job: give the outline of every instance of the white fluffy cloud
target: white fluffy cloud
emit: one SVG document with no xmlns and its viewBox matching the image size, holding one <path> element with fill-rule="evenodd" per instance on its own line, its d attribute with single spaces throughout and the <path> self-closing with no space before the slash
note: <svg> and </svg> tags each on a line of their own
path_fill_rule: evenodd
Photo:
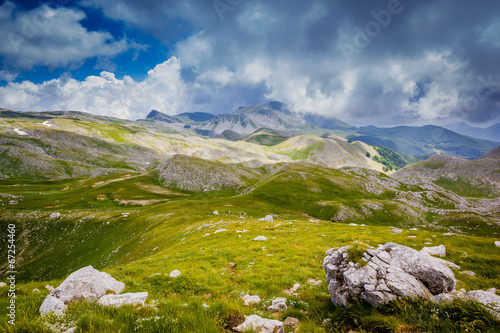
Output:
<svg viewBox="0 0 500 333">
<path fill-rule="evenodd" d="M 144 46 L 131 43 L 125 39 L 115 41 L 110 33 L 101 31 L 89 31 L 79 23 L 86 18 L 86 14 L 82 11 L 72 8 L 52 8 L 47 5 L 43 5 L 32 10 L 26 11 L 20 11 L 12 1 L 6 1 L 0 8 L 0 56 L 4 58 L 3 62 L 15 68 L 30 69 L 36 66 L 45 66 L 53 68 L 80 64 L 87 59 L 95 57 L 113 57 L 131 48 L 143 49 Z"/>
<path fill-rule="evenodd" d="M 180 77 L 180 64 L 177 58 L 173 57 L 149 71 L 146 80 L 138 82 L 127 76 L 122 79 L 117 79 L 113 73 L 103 72 L 98 76 L 89 76 L 83 81 L 65 78 L 60 78 L 37 84 L 27 81 L 20 83 L 12 83 L 0 88 L 0 105 L 5 108 L 12 108 L 16 110 L 75 110 L 123 118 L 135 119 L 143 117 L 152 109 L 164 110 L 166 112 L 175 113 L 181 110 L 186 99 L 186 88 Z"/>
</svg>

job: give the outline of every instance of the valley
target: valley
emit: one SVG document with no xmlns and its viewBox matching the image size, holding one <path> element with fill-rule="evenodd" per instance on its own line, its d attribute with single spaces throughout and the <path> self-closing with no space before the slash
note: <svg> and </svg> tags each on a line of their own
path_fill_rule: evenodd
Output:
<svg viewBox="0 0 500 333">
<path fill-rule="evenodd" d="M 230 332 L 248 316 L 257 315 L 282 321 L 289 317 L 299 319 L 301 327 L 286 331 L 311 332 L 455 332 L 470 331 L 493 332 L 500 330 L 500 321 L 476 302 L 463 301 L 440 305 L 426 300 L 400 300 L 375 308 L 362 304 L 347 308 L 333 306 L 322 266 L 326 251 L 360 242 L 374 248 L 392 241 L 419 250 L 427 246 L 446 246 L 446 259 L 461 267 L 453 269 L 459 290 L 486 290 L 500 287 L 500 247 L 494 243 L 500 239 L 500 203 L 498 199 L 500 160 L 495 143 L 448 134 L 462 143 L 459 149 L 433 146 L 413 138 L 408 139 L 424 148 L 399 151 L 403 143 L 391 147 L 358 141 L 361 132 L 342 122 L 291 113 L 284 104 L 269 104 L 237 110 L 232 116 L 210 117 L 203 114 L 163 117 L 156 112 L 153 119 L 130 121 L 75 112 L 24 113 L 0 110 L 0 220 L 3 226 L 16 225 L 17 326 L 7 325 L 7 317 L 0 318 L 0 331 L 11 332 L 105 332 Z M 50 291 L 44 286 L 58 286 L 69 274 L 90 265 L 125 283 L 125 292 L 149 292 L 145 306 L 107 307 L 87 301 L 70 302 L 65 315 L 39 315 L 40 306 Z M 471 160 L 441 155 L 427 156 L 433 149 L 460 152 Z M 278 296 L 287 298 L 287 308 L 281 312 L 267 309 Z M 245 306 L 241 296 L 258 295 L 262 301 Z M 7 229 L 2 227 L 0 248 L 7 253 Z M 10 299 L 2 292 L 0 307 L 7 307 Z M 9 269 L 3 260 L 0 269 L 4 277 Z M 176 269 L 182 273 L 177 278 L 169 275 Z"/>
</svg>

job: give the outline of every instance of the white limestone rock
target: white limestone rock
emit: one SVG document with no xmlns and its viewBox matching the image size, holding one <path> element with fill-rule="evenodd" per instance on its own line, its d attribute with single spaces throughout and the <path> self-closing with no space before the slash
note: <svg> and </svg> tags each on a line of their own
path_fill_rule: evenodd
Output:
<svg viewBox="0 0 500 333">
<path fill-rule="evenodd" d="M 260 222 L 273 222 L 273 216 L 271 215 L 266 215 L 265 217 L 258 220 Z"/>
<path fill-rule="evenodd" d="M 245 320 L 242 324 L 238 326 L 233 328 L 236 332 L 246 332 L 252 330 L 259 333 L 285 333 L 284 327 L 281 321 L 263 318 L 259 316 L 255 315 L 251 315 L 249 316 L 245 316 Z"/>
<path fill-rule="evenodd" d="M 442 257 L 445 257 L 446 255 L 446 249 L 444 245 L 438 245 L 440 246 L 430 247 L 424 247 L 419 251 L 422 253 L 426 253 L 430 255 Z"/>
<path fill-rule="evenodd" d="M 244 301 L 244 305 L 247 306 L 254 305 L 252 304 L 257 304 L 261 302 L 261 298 L 257 295 L 250 295 L 248 294 L 243 296 L 240 298 Z"/>
<path fill-rule="evenodd" d="M 148 296 L 148 292 L 139 292 L 137 293 L 115 294 L 110 294 L 103 296 L 98 300 L 98 304 L 105 306 L 118 307 L 125 305 L 139 305 L 143 306 Z"/>
<path fill-rule="evenodd" d="M 168 275 L 173 278 L 177 278 L 177 277 L 181 276 L 182 273 L 178 270 L 175 270 L 173 271 Z"/>
<path fill-rule="evenodd" d="M 64 302 L 60 299 L 56 297 L 50 295 L 46 297 L 39 310 L 39 313 L 42 315 L 46 314 L 50 312 L 59 313 L 63 313 L 66 311 L 67 307 Z"/>
<path fill-rule="evenodd" d="M 273 300 L 271 305 L 267 308 L 268 311 L 279 312 L 286 311 L 288 308 L 286 304 L 288 299 L 279 297 Z"/>
<path fill-rule="evenodd" d="M 108 274 L 97 270 L 91 266 L 87 266 L 69 275 L 63 282 L 63 283 L 50 293 L 50 295 L 58 298 L 66 304 L 70 302 L 83 299 L 86 300 L 96 300 L 105 295 L 109 290 L 117 294 L 121 293 L 125 287 L 124 283 L 118 281 Z"/>
</svg>

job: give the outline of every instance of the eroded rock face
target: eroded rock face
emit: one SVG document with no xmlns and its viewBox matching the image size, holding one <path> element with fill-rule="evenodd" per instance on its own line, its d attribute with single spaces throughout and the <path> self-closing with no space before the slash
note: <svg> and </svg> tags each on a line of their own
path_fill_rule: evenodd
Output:
<svg viewBox="0 0 500 333">
<path fill-rule="evenodd" d="M 392 243 L 387 243 L 383 247 L 367 250 L 363 257 L 367 264 L 362 267 L 350 261 L 347 252 L 348 246 L 340 248 L 336 251 L 329 250 L 323 264 L 326 273 L 328 287 L 333 303 L 337 306 L 348 306 L 356 301 L 364 301 L 374 306 L 401 298 L 410 297 L 429 298 L 434 294 L 455 290 L 456 281 L 453 273 L 444 260 L 432 257 L 429 255 L 404 246 Z"/>
</svg>

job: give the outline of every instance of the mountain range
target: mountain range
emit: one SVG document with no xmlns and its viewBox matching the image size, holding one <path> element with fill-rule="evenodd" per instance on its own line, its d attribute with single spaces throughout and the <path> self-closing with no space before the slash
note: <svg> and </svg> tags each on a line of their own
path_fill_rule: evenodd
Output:
<svg viewBox="0 0 500 333">
<path fill-rule="evenodd" d="M 294 112 L 286 104 L 279 102 L 269 102 L 247 107 L 240 107 L 236 111 L 215 116 L 205 113 L 190 117 L 186 114 L 175 116 L 169 116 L 154 110 L 147 116 L 146 120 L 159 123 L 178 131 L 193 131 L 202 136 L 225 138 L 231 140 L 244 140 L 246 136 L 264 128 L 296 135 L 301 134 L 310 134 L 319 136 L 329 133 L 354 141 L 361 141 L 371 145 L 385 146 L 399 153 L 421 158 L 426 158 L 434 154 L 442 154 L 469 159 L 478 158 L 500 144 L 498 141 L 492 141 L 457 133 L 453 131 L 442 127 L 430 125 L 417 127 L 407 126 L 401 126 L 390 128 L 380 128 L 372 126 L 358 128 L 347 124 L 336 118 L 303 112 Z M 494 132 L 495 126 L 490 130 Z"/>
</svg>

